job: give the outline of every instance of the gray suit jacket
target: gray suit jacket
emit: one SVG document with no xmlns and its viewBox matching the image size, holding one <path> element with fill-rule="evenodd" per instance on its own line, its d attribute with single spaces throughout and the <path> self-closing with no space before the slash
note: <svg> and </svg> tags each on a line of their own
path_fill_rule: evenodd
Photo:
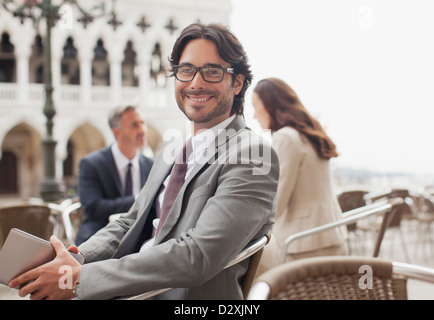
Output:
<svg viewBox="0 0 434 320">
<path fill-rule="evenodd" d="M 250 261 L 244 261 L 227 269 L 223 269 L 249 242 L 266 234 L 271 228 L 275 212 L 275 197 L 279 173 L 279 163 L 274 149 L 246 127 L 242 116 L 237 116 L 229 125 L 227 130 L 219 133 L 212 148 L 213 152 L 208 152 L 208 161 L 196 164 L 183 186 L 152 248 L 138 253 L 137 237 L 140 243 L 151 235 L 149 225 L 153 218 L 155 198 L 172 165 L 175 155 L 171 160 L 167 158 L 170 153 L 163 150 L 155 161 L 148 180 L 128 214 L 111 223 L 78 248 L 85 257 L 87 262 L 82 268 L 80 284 L 80 299 L 105 299 L 141 293 L 160 288 L 176 288 L 157 297 L 163 299 L 242 299 L 241 283 Z"/>
</svg>

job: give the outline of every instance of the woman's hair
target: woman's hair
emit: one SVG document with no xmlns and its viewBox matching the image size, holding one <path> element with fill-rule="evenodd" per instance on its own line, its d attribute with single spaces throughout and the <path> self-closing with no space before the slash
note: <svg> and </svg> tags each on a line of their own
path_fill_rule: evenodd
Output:
<svg viewBox="0 0 434 320">
<path fill-rule="evenodd" d="M 270 129 L 273 133 L 283 127 L 288 126 L 293 128 L 298 131 L 301 135 L 307 138 L 320 158 L 327 159 L 338 156 L 335 145 L 325 132 L 320 123 L 313 117 L 309 113 L 302 104 L 296 94 L 289 85 L 280 79 L 274 78 L 269 78 L 259 81 L 254 90 L 264 105 L 271 118 L 270 125 Z"/>
<path fill-rule="evenodd" d="M 235 97 L 231 112 L 231 115 L 235 113 L 242 115 L 243 111 L 244 97 L 247 89 L 251 83 L 252 79 L 252 76 L 248 62 L 247 56 L 242 46 L 236 37 L 226 28 L 218 24 L 210 24 L 206 25 L 199 23 L 194 23 L 184 29 L 176 41 L 169 59 L 170 65 L 170 70 L 173 76 L 174 66 L 179 64 L 180 57 L 185 47 L 189 41 L 196 39 L 206 39 L 214 42 L 218 50 L 219 54 L 226 62 L 230 63 L 234 71 L 233 78 L 237 74 L 241 74 L 245 76 L 245 78 L 242 89 Z"/>
</svg>

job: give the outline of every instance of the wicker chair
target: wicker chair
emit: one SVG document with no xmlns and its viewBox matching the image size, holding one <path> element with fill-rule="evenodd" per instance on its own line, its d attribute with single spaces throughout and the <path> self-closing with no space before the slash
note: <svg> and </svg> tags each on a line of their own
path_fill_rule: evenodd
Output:
<svg viewBox="0 0 434 320">
<path fill-rule="evenodd" d="M 64 230 L 65 235 L 67 242 L 71 245 L 75 244 L 78 231 L 83 221 L 84 217 L 84 212 L 81 203 L 77 199 L 62 209 L 61 213 L 62 223 Z M 109 223 L 119 218 L 123 214 L 125 214 L 126 212 L 113 214 L 109 216 Z"/>
<path fill-rule="evenodd" d="M 368 193 L 367 191 L 359 190 L 352 190 L 350 191 L 345 191 L 341 193 L 337 196 L 338 201 L 341 207 L 342 211 L 347 211 L 360 207 L 364 206 L 366 203 L 364 196 Z"/>
<path fill-rule="evenodd" d="M 17 228 L 42 238 L 48 240 L 53 233 L 54 223 L 53 218 L 51 215 L 51 210 L 48 205 L 43 205 L 24 204 L 20 205 L 16 205 L 3 207 L 0 208 L 0 248 L 1 248 L 9 233 L 12 228 Z"/>
<path fill-rule="evenodd" d="M 284 263 L 290 253 L 288 253 L 288 248 L 293 241 L 326 231 L 341 226 L 346 225 L 363 220 L 369 217 L 381 214 L 383 214 L 382 222 L 378 231 L 377 237 L 372 257 L 378 257 L 382 241 L 391 219 L 393 218 L 396 208 L 402 205 L 405 201 L 401 198 L 393 198 L 382 201 L 377 201 L 377 202 L 344 212 L 340 220 L 319 226 L 290 235 L 286 238 L 281 250 L 280 257 L 280 263 Z"/>
<path fill-rule="evenodd" d="M 374 203 L 382 200 L 383 199 L 394 199 L 399 198 L 403 199 L 403 203 L 398 206 L 394 206 L 393 213 L 389 216 L 386 228 L 391 231 L 397 232 L 400 238 L 401 242 L 401 249 L 405 256 L 407 262 L 410 262 L 410 256 L 408 251 L 404 234 L 401 227 L 404 217 L 408 217 L 412 215 L 410 205 L 406 201 L 409 197 L 409 191 L 405 189 L 394 189 L 390 191 L 382 194 L 373 195 L 369 193 L 365 195 L 366 203 Z M 382 228 L 384 225 L 381 220 L 373 221 L 369 224 L 357 227 L 362 231 L 371 232 L 377 233 L 382 232 Z"/>
<path fill-rule="evenodd" d="M 248 296 L 248 300 L 408 300 L 407 279 L 416 279 L 434 283 L 434 269 L 372 257 L 342 256 L 329 256 L 301 259 L 280 265 L 266 272 L 259 277 L 253 286 Z"/>
<path fill-rule="evenodd" d="M 417 210 L 414 216 L 414 220 L 418 222 L 417 236 L 417 241 L 419 244 L 416 248 L 416 250 L 421 250 L 427 252 L 427 258 L 431 257 L 433 253 L 433 232 L 432 225 L 434 222 L 434 196 L 429 194 L 423 194 L 418 196 L 418 205 Z"/>
<path fill-rule="evenodd" d="M 75 244 L 77 233 L 82 223 L 83 217 L 83 210 L 80 202 L 73 202 L 64 209 L 61 214 L 66 238 L 69 245 Z"/>
</svg>

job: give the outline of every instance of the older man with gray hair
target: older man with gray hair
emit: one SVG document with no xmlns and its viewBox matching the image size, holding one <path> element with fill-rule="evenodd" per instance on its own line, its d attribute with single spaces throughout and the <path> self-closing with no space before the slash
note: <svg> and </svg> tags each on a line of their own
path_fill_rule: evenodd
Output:
<svg viewBox="0 0 434 320">
<path fill-rule="evenodd" d="M 147 180 L 153 161 L 143 155 L 140 151 L 145 146 L 146 136 L 146 129 L 144 121 L 134 106 L 122 106 L 113 109 L 110 113 L 108 122 L 116 140 L 111 146 L 91 153 L 81 160 L 79 166 L 78 193 L 84 212 L 84 219 L 77 235 L 76 244 L 80 245 L 108 223 L 110 214 L 128 211 L 134 202 L 136 196 Z"/>
</svg>

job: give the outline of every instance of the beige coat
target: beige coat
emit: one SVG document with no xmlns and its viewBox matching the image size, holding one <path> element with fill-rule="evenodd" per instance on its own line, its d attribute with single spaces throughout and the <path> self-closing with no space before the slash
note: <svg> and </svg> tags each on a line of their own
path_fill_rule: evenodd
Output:
<svg viewBox="0 0 434 320">
<path fill-rule="evenodd" d="M 273 133 L 273 145 L 278 154 L 280 165 L 280 174 L 277 195 L 277 203 L 276 220 L 272 230 L 271 242 L 265 248 L 262 261 L 263 267 L 269 268 L 278 264 L 282 247 L 286 238 L 295 233 L 337 220 L 342 213 L 334 192 L 333 194 L 329 161 L 320 159 L 308 140 L 291 127 L 285 127 Z M 340 245 L 346 246 L 346 228 L 338 228 L 312 236 L 296 240 L 289 245 L 287 253 L 296 254 L 303 253 Z"/>
</svg>

